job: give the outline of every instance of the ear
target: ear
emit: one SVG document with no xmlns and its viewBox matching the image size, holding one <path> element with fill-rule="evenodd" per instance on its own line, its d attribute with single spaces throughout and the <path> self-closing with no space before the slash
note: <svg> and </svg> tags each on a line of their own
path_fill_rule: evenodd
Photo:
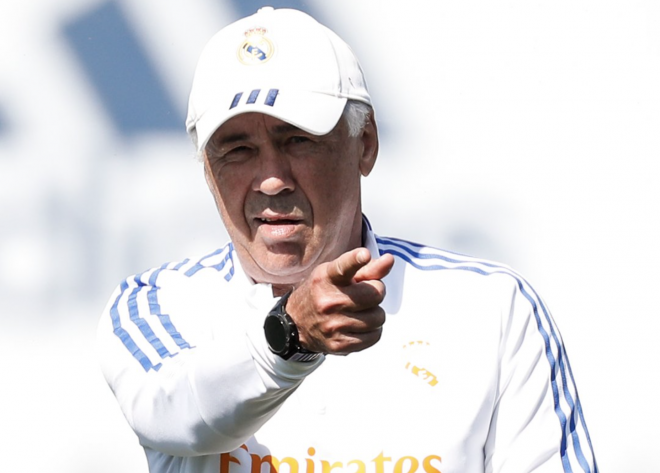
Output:
<svg viewBox="0 0 660 473">
<path fill-rule="evenodd" d="M 369 175 L 375 164 L 377 157 L 379 148 L 378 133 L 375 118 L 373 110 L 369 116 L 361 133 L 360 139 L 362 140 L 362 155 L 360 159 L 359 167 L 361 174 L 365 177 Z"/>
</svg>

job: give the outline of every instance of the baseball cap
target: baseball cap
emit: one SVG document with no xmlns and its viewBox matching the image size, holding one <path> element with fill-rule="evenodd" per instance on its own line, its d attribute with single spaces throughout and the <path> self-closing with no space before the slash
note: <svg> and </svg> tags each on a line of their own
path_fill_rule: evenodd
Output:
<svg viewBox="0 0 660 473">
<path fill-rule="evenodd" d="M 291 124 L 311 134 L 322 135 L 329 133 L 339 121 L 348 98 L 372 105 L 363 73 L 357 59 L 348 45 L 332 31 L 308 15 L 298 10 L 263 7 L 255 14 L 232 23 L 215 34 L 203 49 L 197 65 L 190 94 L 186 130 L 200 153 L 214 132 L 225 122 L 238 114 L 256 112 L 267 114 Z"/>
</svg>

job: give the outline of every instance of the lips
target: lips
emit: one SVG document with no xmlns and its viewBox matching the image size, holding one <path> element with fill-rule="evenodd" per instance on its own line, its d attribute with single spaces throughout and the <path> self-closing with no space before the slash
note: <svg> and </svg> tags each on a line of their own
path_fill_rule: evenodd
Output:
<svg viewBox="0 0 660 473">
<path fill-rule="evenodd" d="M 276 195 L 269 195 L 259 192 L 249 193 L 245 205 L 245 213 L 256 239 L 262 238 L 270 244 L 289 243 L 300 240 L 308 227 L 311 227 L 313 213 L 307 200 L 298 192 L 280 193 Z"/>
<path fill-rule="evenodd" d="M 267 212 L 260 214 L 254 218 L 258 232 L 264 239 L 273 243 L 278 242 L 290 241 L 298 233 L 300 226 L 303 222 L 303 218 L 295 215 L 287 214 L 278 214 Z"/>
<path fill-rule="evenodd" d="M 256 219 L 261 223 L 270 224 L 282 225 L 287 224 L 296 224 L 300 222 L 300 219 L 288 218 L 282 218 L 278 217 L 274 218 L 266 217 L 260 217 Z"/>
</svg>

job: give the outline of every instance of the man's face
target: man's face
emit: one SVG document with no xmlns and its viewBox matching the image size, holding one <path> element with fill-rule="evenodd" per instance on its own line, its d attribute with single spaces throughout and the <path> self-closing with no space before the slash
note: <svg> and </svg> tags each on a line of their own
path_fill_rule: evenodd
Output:
<svg viewBox="0 0 660 473">
<path fill-rule="evenodd" d="M 205 170 L 220 213 L 246 273 L 256 281 L 282 285 L 293 285 L 302 280 L 318 264 L 332 260 L 347 251 L 361 245 L 361 217 L 360 178 L 370 172 L 375 161 L 378 147 L 375 126 L 371 120 L 359 136 L 350 137 L 343 118 L 332 132 L 322 136 L 312 135 L 276 118 L 257 113 L 248 113 L 231 118 L 216 131 L 206 149 Z"/>
</svg>

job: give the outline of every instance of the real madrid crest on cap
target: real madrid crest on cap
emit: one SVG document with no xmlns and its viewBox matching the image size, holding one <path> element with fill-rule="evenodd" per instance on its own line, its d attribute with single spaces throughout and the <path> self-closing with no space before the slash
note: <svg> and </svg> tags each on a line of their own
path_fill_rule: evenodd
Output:
<svg viewBox="0 0 660 473">
<path fill-rule="evenodd" d="M 274 55 L 274 47 L 272 42 L 266 37 L 267 33 L 267 29 L 260 27 L 248 29 L 245 33 L 246 39 L 241 45 L 238 50 L 238 57 L 241 63 L 248 65 L 253 65 L 265 63 Z"/>
</svg>

